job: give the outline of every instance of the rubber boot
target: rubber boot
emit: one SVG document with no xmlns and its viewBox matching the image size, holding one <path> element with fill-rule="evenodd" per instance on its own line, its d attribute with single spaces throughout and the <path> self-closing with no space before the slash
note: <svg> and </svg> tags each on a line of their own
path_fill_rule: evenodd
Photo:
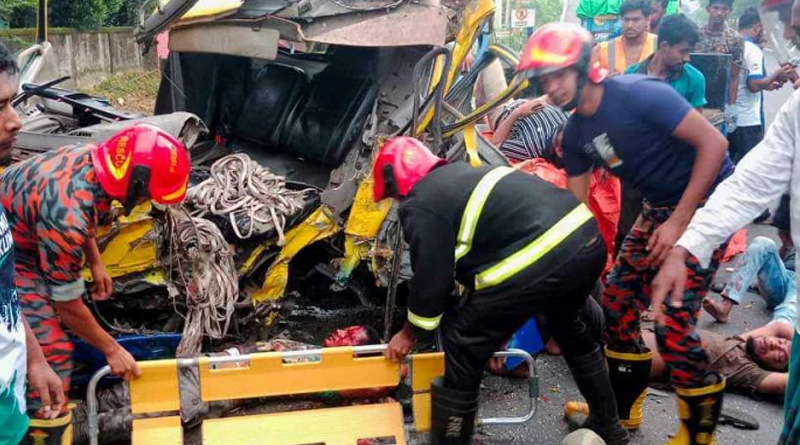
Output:
<svg viewBox="0 0 800 445">
<path fill-rule="evenodd" d="M 591 429 L 603 439 L 607 445 L 625 445 L 630 439 L 629 433 L 620 425 L 617 409 L 617 404 L 608 374 L 605 367 L 605 361 L 599 345 L 595 350 L 582 356 L 566 359 L 574 379 L 582 395 L 587 401 L 590 408 L 590 414 L 580 427 Z"/>
<path fill-rule="evenodd" d="M 617 407 L 621 425 L 628 430 L 637 430 L 643 421 L 643 404 L 647 394 L 647 390 L 653 355 L 652 351 L 641 353 L 622 353 L 610 350 L 606 347 L 605 353 L 610 381 L 616 398 Z M 570 401 L 565 405 L 565 417 L 569 419 L 579 415 L 589 416 L 590 412 L 589 407 L 586 403 Z"/>
<path fill-rule="evenodd" d="M 72 414 L 70 412 L 55 419 L 39 419 L 31 418 L 28 431 L 19 445 L 72 445 Z"/>
<path fill-rule="evenodd" d="M 432 419 L 431 423 L 430 438 L 431 445 L 470 445 L 474 428 L 479 396 L 478 392 L 469 392 L 456 390 L 444 387 L 444 381 L 443 376 L 433 380 L 431 387 Z"/>
<path fill-rule="evenodd" d="M 724 377 L 716 373 L 711 373 L 706 376 L 706 386 L 699 388 L 677 388 L 676 392 L 680 422 L 677 433 L 665 445 L 716 445 L 714 434 L 722 409 L 723 396 L 726 382 Z"/>
</svg>

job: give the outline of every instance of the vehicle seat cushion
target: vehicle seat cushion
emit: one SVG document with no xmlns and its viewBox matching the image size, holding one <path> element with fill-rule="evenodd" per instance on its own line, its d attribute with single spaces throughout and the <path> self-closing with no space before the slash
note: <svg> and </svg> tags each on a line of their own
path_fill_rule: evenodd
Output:
<svg viewBox="0 0 800 445">
<path fill-rule="evenodd" d="M 349 150 L 362 131 L 364 123 L 371 111 L 378 92 L 377 76 L 369 69 L 359 71 L 356 67 L 373 64 L 362 61 L 354 64 L 339 59 L 339 63 L 333 63 L 315 77 L 309 87 L 303 94 L 297 106 L 290 115 L 281 138 L 281 151 L 292 153 L 301 158 L 312 159 L 334 167 L 340 165 Z"/>
<path fill-rule="evenodd" d="M 283 127 L 290 112 L 295 106 L 300 95 L 307 83 L 307 78 L 303 71 L 298 68 L 277 64 L 270 64 L 265 66 L 257 76 L 245 101 L 234 128 L 234 136 L 263 146 L 274 147 L 278 145 Z"/>
</svg>

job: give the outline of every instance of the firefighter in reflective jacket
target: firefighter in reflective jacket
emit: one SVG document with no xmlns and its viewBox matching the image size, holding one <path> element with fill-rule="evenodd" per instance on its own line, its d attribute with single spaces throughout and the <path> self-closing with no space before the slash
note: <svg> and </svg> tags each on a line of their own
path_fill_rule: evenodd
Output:
<svg viewBox="0 0 800 445">
<path fill-rule="evenodd" d="M 409 245 L 414 276 L 408 301 L 408 318 L 404 328 L 391 339 L 387 354 L 394 360 L 403 360 L 417 341 L 440 328 L 446 357 L 445 374 L 432 385 L 432 445 L 470 444 L 483 369 L 490 358 L 536 311 L 546 315 L 580 390 L 591 407 L 591 416 L 586 425 L 604 438 L 608 444 L 627 444 L 629 434 L 619 426 L 615 401 L 598 339 L 591 336 L 580 311 L 605 266 L 606 249 L 590 210 L 569 193 L 538 178 L 506 167 L 472 167 L 465 163 L 448 164 L 415 139 L 402 136 L 389 141 L 379 154 L 374 165 L 374 197 L 376 201 L 389 197 L 400 199 L 399 212 L 405 240 Z M 467 296 L 458 301 L 450 297 L 454 290 L 454 276 L 469 291 Z"/>
</svg>

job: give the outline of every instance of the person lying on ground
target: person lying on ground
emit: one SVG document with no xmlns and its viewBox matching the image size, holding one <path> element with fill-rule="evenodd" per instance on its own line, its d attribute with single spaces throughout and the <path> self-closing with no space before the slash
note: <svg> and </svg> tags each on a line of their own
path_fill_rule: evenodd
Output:
<svg viewBox="0 0 800 445">
<path fill-rule="evenodd" d="M 755 278 L 757 291 L 767 301 L 767 307 L 773 311 L 772 323 L 783 323 L 789 326 L 795 326 L 797 319 L 797 304 L 796 277 L 794 269 L 794 249 L 785 250 L 783 256 L 776 242 L 766 237 L 757 237 L 747 248 L 746 252 L 738 258 L 736 265 L 736 271 L 732 274 L 728 283 L 721 293 L 722 301 L 718 302 L 708 298 L 703 302 L 703 308 L 720 323 L 728 322 L 730 313 L 733 307 L 741 303 L 751 284 Z"/>
<path fill-rule="evenodd" d="M 697 330 L 709 357 L 708 368 L 725 376 L 728 390 L 734 390 L 749 395 L 784 394 L 788 380 L 788 364 L 791 348 L 792 326 L 783 323 L 771 324 L 743 334 L 727 337 L 705 330 Z M 667 370 L 663 358 L 656 352 L 654 357 L 650 374 L 651 380 L 664 380 L 667 376 Z M 643 331 L 643 338 L 648 347 L 657 351 L 655 334 L 650 331 Z"/>
</svg>

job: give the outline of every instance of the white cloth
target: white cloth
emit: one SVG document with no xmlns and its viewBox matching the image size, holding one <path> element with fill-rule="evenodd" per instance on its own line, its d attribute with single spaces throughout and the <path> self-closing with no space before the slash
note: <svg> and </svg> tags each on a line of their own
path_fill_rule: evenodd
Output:
<svg viewBox="0 0 800 445">
<path fill-rule="evenodd" d="M 0 443 L 18 443 L 21 435 L 27 428 L 25 385 L 27 370 L 27 352 L 24 327 L 18 297 L 14 283 L 14 271 L 13 238 L 5 215 L 0 207 L 0 426 L 4 427 L 0 434 Z"/>
<path fill-rule="evenodd" d="M 789 192 L 791 200 L 790 209 L 792 238 L 795 245 L 800 247 L 800 174 L 792 175 L 793 170 L 800 172 L 800 100 L 800 89 L 783 105 L 762 141 L 747 154 L 737 166 L 734 174 L 720 184 L 704 206 L 696 212 L 686 231 L 676 244 L 683 247 L 696 256 L 703 266 L 708 266 L 713 250 L 739 229 L 748 224 L 783 195 Z"/>
<path fill-rule="evenodd" d="M 740 70 L 737 98 L 734 107 L 737 118 L 736 122 L 738 127 L 758 126 L 762 125 L 762 121 L 763 114 L 762 110 L 763 92 L 761 91 L 754 93 L 747 88 L 747 81 L 754 79 L 762 79 L 766 76 L 764 65 L 764 57 L 761 48 L 757 45 L 746 39 L 744 45 L 744 69 Z"/>
</svg>

